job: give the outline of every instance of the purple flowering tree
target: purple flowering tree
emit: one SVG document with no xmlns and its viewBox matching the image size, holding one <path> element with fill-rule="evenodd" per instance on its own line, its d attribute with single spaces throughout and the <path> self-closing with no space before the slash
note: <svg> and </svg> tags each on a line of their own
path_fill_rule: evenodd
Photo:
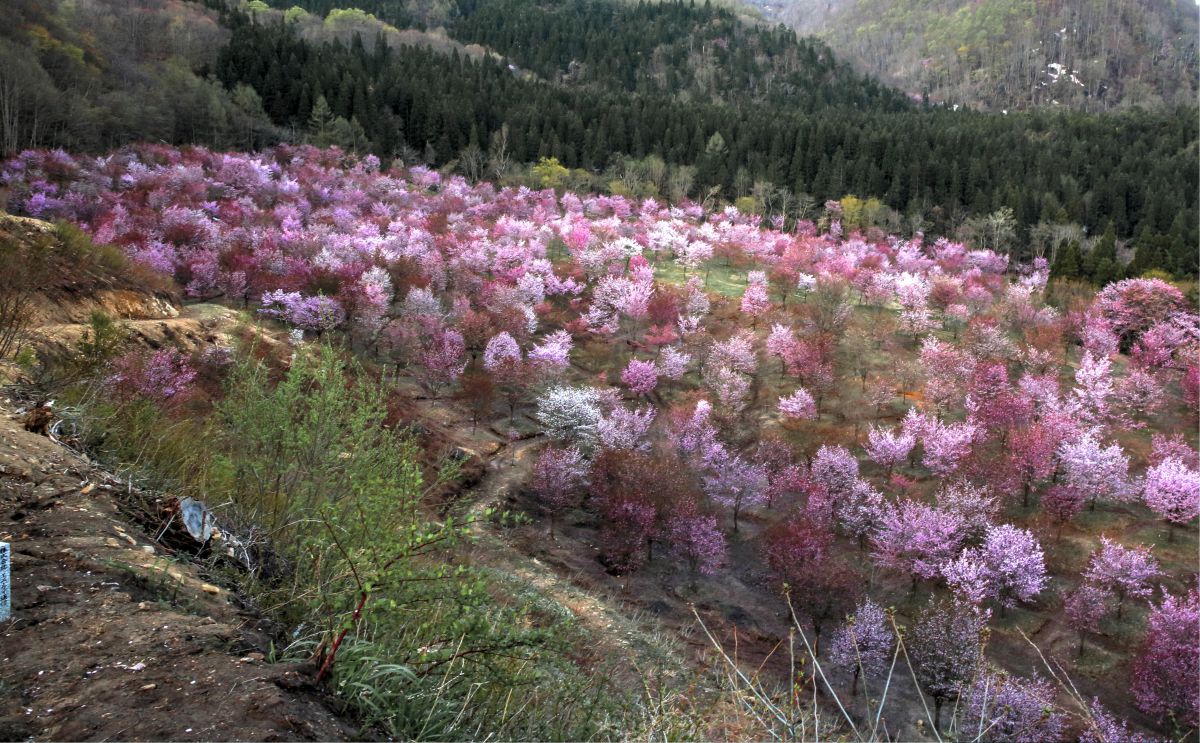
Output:
<svg viewBox="0 0 1200 743">
<path fill-rule="evenodd" d="M 780 414 L 787 420 L 793 421 L 814 419 L 817 415 L 815 403 L 811 394 L 801 387 L 790 395 L 779 397 L 778 407 Z"/>
<path fill-rule="evenodd" d="M 885 510 L 880 527 L 872 537 L 873 557 L 880 566 L 910 575 L 914 593 L 919 579 L 930 579 L 940 575 L 942 565 L 956 557 L 962 545 L 963 533 L 963 521 L 959 515 L 907 498 Z"/>
<path fill-rule="evenodd" d="M 893 468 L 904 461 L 908 457 L 916 443 L 916 438 L 912 433 L 901 430 L 893 431 L 872 426 L 868 434 L 868 441 L 865 449 L 870 459 L 877 464 L 886 468 L 886 476 L 890 478 Z"/>
<path fill-rule="evenodd" d="M 632 358 L 621 374 L 621 380 L 634 395 L 646 395 L 654 390 L 658 382 L 658 369 L 653 361 L 643 361 Z"/>
<path fill-rule="evenodd" d="M 860 675 L 864 680 L 864 686 L 868 680 L 881 677 L 890 665 L 895 644 L 895 635 L 887 616 L 879 606 L 869 599 L 864 599 L 842 626 L 835 631 L 830 641 L 830 656 L 834 664 L 853 673 L 851 695 L 855 695 Z"/>
<path fill-rule="evenodd" d="M 580 451 L 574 447 L 561 448 L 547 447 L 540 454 L 535 464 L 531 486 L 533 493 L 549 514 L 549 531 L 553 537 L 555 518 L 575 502 L 584 484 L 587 472 L 587 465 Z"/>
<path fill-rule="evenodd" d="M 998 601 L 1002 609 L 1030 601 L 1044 588 L 1047 579 L 1042 550 L 1035 537 L 1028 531 L 1007 524 L 989 527 L 982 547 L 965 549 L 956 559 L 943 564 L 942 572 L 948 583 L 972 604 L 977 605 L 988 599 Z"/>
<path fill-rule="evenodd" d="M 1056 690 L 1050 682 L 1040 678 L 1026 679 L 1001 673 L 983 673 L 976 678 L 967 697 L 966 713 L 959 727 L 968 736 L 975 736 L 979 739 L 1001 743 L 1040 743 L 1062 739 L 1067 720 L 1066 716 L 1056 711 Z"/>
<path fill-rule="evenodd" d="M 732 509 L 734 531 L 738 532 L 738 518 L 742 508 L 757 506 L 766 502 L 769 483 L 766 470 L 761 464 L 749 462 L 736 455 L 727 455 L 711 464 L 712 474 L 705 477 L 703 486 L 706 494 L 719 504 Z"/>
<path fill-rule="evenodd" d="M 692 572 L 707 575 L 713 575 L 723 562 L 726 551 L 726 541 L 715 516 L 699 514 L 680 514 L 669 519 L 666 528 L 666 536 L 671 552 L 687 562 Z"/>
<path fill-rule="evenodd" d="M 1127 547 L 1101 536 L 1101 548 L 1091 555 L 1084 577 L 1089 584 L 1113 593 L 1117 598 L 1117 617 L 1121 617 L 1126 598 L 1145 599 L 1151 595 L 1154 581 L 1161 573 L 1158 563 L 1151 554 L 1149 548 L 1144 546 Z"/>
</svg>

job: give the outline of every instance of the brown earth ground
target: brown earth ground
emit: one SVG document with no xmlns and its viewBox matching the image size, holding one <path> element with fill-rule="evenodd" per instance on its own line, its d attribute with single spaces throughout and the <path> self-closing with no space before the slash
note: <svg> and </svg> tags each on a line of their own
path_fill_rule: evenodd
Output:
<svg viewBox="0 0 1200 743">
<path fill-rule="evenodd" d="M 326 740 L 347 738 L 355 729 L 335 717 L 292 665 L 266 663 L 268 636 L 257 628 L 258 616 L 240 606 L 237 598 L 209 581 L 187 557 L 172 553 L 155 543 L 117 507 L 120 483 L 95 465 L 46 437 L 26 432 L 15 419 L 13 401 L 0 399 L 0 540 L 12 543 L 13 616 L 0 625 L 0 740 Z"/>
</svg>

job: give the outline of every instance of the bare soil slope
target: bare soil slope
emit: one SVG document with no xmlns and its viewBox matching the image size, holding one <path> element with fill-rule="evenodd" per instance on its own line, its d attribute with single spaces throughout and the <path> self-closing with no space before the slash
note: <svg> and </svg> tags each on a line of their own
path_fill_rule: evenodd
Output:
<svg viewBox="0 0 1200 743">
<path fill-rule="evenodd" d="M 114 493 L 118 485 L 107 473 L 47 438 L 24 431 L 9 401 L 0 399 L 0 540 L 12 543 L 13 618 L 0 624 L 0 739 L 99 740 L 333 740 L 349 738 L 355 730 L 332 714 L 290 665 L 265 663 L 266 636 L 256 630 L 258 616 L 242 609 L 226 589 L 210 584 L 190 562 L 167 555 L 119 511 Z"/>
</svg>

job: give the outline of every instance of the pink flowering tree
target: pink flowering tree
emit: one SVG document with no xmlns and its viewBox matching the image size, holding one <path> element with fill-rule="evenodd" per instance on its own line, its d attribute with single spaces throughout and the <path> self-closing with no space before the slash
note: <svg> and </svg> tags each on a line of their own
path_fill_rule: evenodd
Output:
<svg viewBox="0 0 1200 743">
<path fill-rule="evenodd" d="M 1114 332 L 1120 336 L 1123 347 L 1128 348 L 1140 334 L 1151 328 L 1155 323 L 1166 319 L 1174 314 L 1188 309 L 1188 301 L 1175 286 L 1159 279 L 1138 278 L 1124 280 L 1107 285 L 1097 295 L 1094 306 L 1109 322 Z"/>
<path fill-rule="evenodd" d="M 573 345 L 573 341 L 570 333 L 564 330 L 559 330 L 546 335 L 540 343 L 531 348 L 528 354 L 529 363 L 544 374 L 556 375 L 566 370 L 570 364 L 570 355 Z"/>
<path fill-rule="evenodd" d="M 506 366 L 519 365 L 522 361 L 522 352 L 517 342 L 508 331 L 503 331 L 493 336 L 488 342 L 484 352 L 483 363 L 484 369 L 495 374 L 502 373 Z"/>
<path fill-rule="evenodd" d="M 727 366 L 721 366 L 706 375 L 706 383 L 728 415 L 736 417 L 744 411 L 749 403 L 751 384 L 751 377 L 747 374 L 741 373 Z"/>
<path fill-rule="evenodd" d="M 1097 499 L 1108 499 L 1125 502 L 1133 494 L 1128 473 L 1128 459 L 1117 443 L 1105 447 L 1094 433 L 1089 432 L 1077 437 L 1065 439 L 1059 446 L 1058 453 L 1064 484 L 1080 492 L 1089 494 L 1090 509 L 1094 510 Z"/>
<path fill-rule="evenodd" d="M 1004 608 L 1033 600 L 1045 586 L 1047 578 L 1042 550 L 1035 537 L 1028 531 L 1008 524 L 988 528 L 983 546 L 965 549 L 956 559 L 943 564 L 942 573 L 948 583 L 962 594 L 970 603 L 978 605 L 985 600 L 995 600 Z"/>
<path fill-rule="evenodd" d="M 828 491 L 831 498 L 838 501 L 848 496 L 856 484 L 859 473 L 859 464 L 857 459 L 846 447 L 822 445 L 814 456 L 810 466 L 810 476 L 813 481 Z"/>
<path fill-rule="evenodd" d="M 1065 525 L 1085 507 L 1087 498 L 1083 491 L 1068 485 L 1055 485 L 1050 488 L 1041 499 L 1041 507 L 1051 518 L 1056 525 L 1056 539 L 1061 539 L 1062 532 Z"/>
<path fill-rule="evenodd" d="M 800 388 L 790 395 L 779 397 L 778 410 L 785 420 L 791 421 L 810 420 L 815 419 L 817 415 L 816 406 L 812 396 L 807 390 Z"/>
<path fill-rule="evenodd" d="M 521 349 L 517 342 L 508 331 L 501 331 L 492 337 L 486 345 L 483 356 L 483 367 L 492 377 L 508 403 L 510 423 L 515 414 L 516 406 L 523 396 L 530 381 Z"/>
<path fill-rule="evenodd" d="M 1152 556 L 1149 548 L 1144 546 L 1127 547 L 1101 536 L 1101 548 L 1091 555 L 1084 577 L 1087 583 L 1114 594 L 1117 599 L 1117 617 L 1121 617 L 1126 598 L 1145 599 L 1151 595 L 1154 581 L 1161 573 L 1158 563 Z"/>
<path fill-rule="evenodd" d="M 1112 415 L 1110 398 L 1114 395 L 1114 383 L 1111 371 L 1111 358 L 1085 353 L 1075 374 L 1076 385 L 1073 391 L 1074 396 L 1080 407 L 1080 413 L 1084 420 L 1095 425 L 1106 425 L 1110 420 Z"/>
<path fill-rule="evenodd" d="M 963 523 L 959 515 L 913 500 L 905 499 L 885 510 L 879 528 L 872 538 L 873 557 L 880 566 L 911 576 L 913 593 L 919 580 L 935 578 L 940 575 L 942 565 L 956 557 L 962 545 Z"/>
<path fill-rule="evenodd" d="M 1200 676 L 1200 645 L 1196 639 L 1200 634 L 1200 595 L 1194 587 L 1185 597 L 1166 595 L 1161 603 L 1153 607 L 1149 616 L 1147 636 L 1134 663 L 1131 690 L 1140 710 L 1162 721 L 1170 718 L 1178 731 L 1196 728 L 1200 723 L 1200 696 L 1197 692 L 1196 681 Z"/>
<path fill-rule="evenodd" d="M 916 443 L 916 438 L 912 433 L 901 430 L 891 431 L 873 426 L 868 433 L 866 449 L 869 458 L 877 464 L 886 468 L 886 476 L 890 478 L 893 468 L 904 461 L 908 457 Z"/>
<path fill-rule="evenodd" d="M 1174 527 L 1185 525 L 1200 515 L 1200 472 L 1184 464 L 1180 459 L 1170 457 L 1147 469 L 1143 486 L 1143 497 L 1147 506 Z M 1168 533 L 1172 541 L 1174 537 L 1174 529 L 1170 529 Z"/>
<path fill-rule="evenodd" d="M 1180 384 L 1182 389 L 1185 408 L 1190 416 L 1195 416 L 1200 410 L 1200 364 L 1192 363 L 1187 366 L 1184 373 Z"/>
<path fill-rule="evenodd" d="M 936 492 L 936 504 L 939 508 L 957 514 L 962 519 L 964 539 L 973 542 L 981 541 L 993 526 L 1000 509 L 1000 503 L 992 488 L 982 486 L 964 479 L 959 479 L 946 484 Z"/>
<path fill-rule="evenodd" d="M 972 446 L 980 432 L 979 426 L 969 422 L 945 423 L 934 421 L 925 432 L 923 437 L 924 455 L 922 462 L 930 471 L 939 476 L 945 477 L 955 472 L 963 460 L 970 454 Z"/>
<path fill-rule="evenodd" d="M 895 645 L 895 634 L 886 613 L 875 603 L 869 599 L 864 599 L 842 626 L 835 631 L 830 642 L 830 657 L 835 665 L 852 673 L 851 694 L 855 694 L 860 675 L 864 680 L 864 685 L 871 680 L 883 677 L 890 665 Z"/>
<path fill-rule="evenodd" d="M 925 277 L 909 272 L 905 272 L 896 276 L 894 286 L 896 296 L 901 308 L 900 317 L 900 325 L 904 331 L 912 334 L 915 340 L 936 327 L 936 323 L 932 317 L 928 303 L 932 286 Z"/>
<path fill-rule="evenodd" d="M 661 377 L 674 381 L 680 381 L 684 376 L 691 359 L 690 355 L 673 346 L 666 346 L 660 350 L 658 362 L 658 372 Z"/>
<path fill-rule="evenodd" d="M 609 412 L 601 417 L 596 425 L 596 444 L 599 449 L 612 450 L 642 450 L 648 447 L 646 437 L 656 416 L 656 410 L 652 406 L 631 410 L 621 405 L 615 405 Z"/>
<path fill-rule="evenodd" d="M 797 618 L 807 618 L 814 633 L 814 654 L 820 655 L 820 636 L 828 623 L 853 607 L 862 586 L 862 579 L 832 552 L 833 536 L 825 524 L 805 517 L 799 517 L 773 526 L 765 532 L 763 542 L 764 556 L 777 584 Z"/>
<path fill-rule="evenodd" d="M 535 496 L 549 514 L 549 531 L 553 537 L 555 518 L 576 502 L 584 484 L 587 472 L 587 465 L 580 451 L 574 447 L 559 448 L 547 447 L 540 454 L 535 464 L 531 488 Z"/>
<path fill-rule="evenodd" d="M 1055 456 L 1058 439 L 1051 428 L 1040 422 L 1035 422 L 1014 430 L 1007 444 L 1008 453 L 1007 466 L 1022 489 L 1022 507 L 1028 508 L 1030 494 L 1037 484 L 1052 477 L 1055 471 L 1057 461 Z"/>
<path fill-rule="evenodd" d="M 784 324 L 775 323 L 766 338 L 765 347 L 768 356 L 779 358 L 782 370 L 786 372 L 789 361 L 795 354 L 795 347 L 797 342 L 792 329 Z"/>
<path fill-rule="evenodd" d="M 419 383 L 435 397 L 446 387 L 452 384 L 461 376 L 467 365 L 466 349 L 462 334 L 455 330 L 447 329 L 436 332 L 420 353 L 419 362 L 413 371 Z"/>
<path fill-rule="evenodd" d="M 654 390 L 658 382 L 658 369 L 653 361 L 643 361 L 636 359 L 631 359 L 621 374 L 621 380 L 634 395 L 646 395 Z"/>
<path fill-rule="evenodd" d="M 750 271 L 748 279 L 748 285 L 742 297 L 740 308 L 742 313 L 752 317 L 752 327 L 757 327 L 758 318 L 770 310 L 771 303 L 769 296 L 767 276 L 764 271 Z"/>
<path fill-rule="evenodd" d="M 882 494 L 868 482 L 862 479 L 856 479 L 848 494 L 837 502 L 834 509 L 834 514 L 838 525 L 844 532 L 858 541 L 860 549 L 865 549 L 868 537 L 876 531 L 882 523 L 886 510 L 885 500 Z"/>
<path fill-rule="evenodd" d="M 161 404 L 182 401 L 193 389 L 197 373 L 187 357 L 174 348 L 164 348 L 147 355 L 137 352 L 130 352 L 116 358 L 111 363 L 111 372 L 106 381 L 108 387 L 119 394 L 144 397 Z"/>
</svg>

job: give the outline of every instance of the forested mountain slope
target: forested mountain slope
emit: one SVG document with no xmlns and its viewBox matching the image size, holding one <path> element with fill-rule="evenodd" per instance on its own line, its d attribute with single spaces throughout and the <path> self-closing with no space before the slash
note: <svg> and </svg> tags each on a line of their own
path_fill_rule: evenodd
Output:
<svg viewBox="0 0 1200 743">
<path fill-rule="evenodd" d="M 234 33 L 217 66 L 227 87 L 246 84 L 258 91 L 277 126 L 318 134 L 334 116 L 362 125 L 348 143 L 390 154 L 407 147 L 434 164 L 481 162 L 490 148 L 493 162 L 516 164 L 553 156 L 566 167 L 609 172 L 618 180 L 628 172 L 629 160 L 655 159 L 662 168 L 643 167 L 632 186 L 648 185 L 644 195 L 701 198 L 713 188 L 730 200 L 755 193 L 753 207 L 785 213 L 850 194 L 873 198 L 938 235 L 956 230 L 968 220 L 1011 208 L 1012 248 L 1036 252 L 1054 247 L 1036 241 L 1053 225 L 1082 224 L 1075 236 L 1100 235 L 1111 221 L 1118 239 L 1144 238 L 1148 257 L 1138 265 L 1194 274 L 1196 134 L 1193 109 L 1171 109 L 1104 117 L 1074 112 L 1037 112 L 1011 116 L 910 106 L 891 111 L 892 101 L 866 108 L 811 101 L 812 111 L 755 101 L 732 105 L 620 90 L 620 85 L 558 85 L 512 73 L 506 63 L 372 43 L 312 45 L 287 26 L 261 24 L 242 14 L 227 16 Z M 322 121 L 312 118 L 318 97 L 329 102 Z M 600 54 L 585 44 L 576 58 Z"/>
<path fill-rule="evenodd" d="M 737 203 L 741 209 L 787 220 L 814 216 L 820 203 L 852 197 L 867 205 L 860 225 L 982 241 L 1024 257 L 1067 255 L 1061 273 L 1101 282 L 1154 267 L 1183 276 L 1196 274 L 1196 111 L 1192 106 L 1105 116 L 1063 110 L 1004 115 L 926 107 L 846 67 L 821 43 L 752 21 L 719 6 L 688 2 L 641 4 L 579 0 L 553 4 L 535 0 L 466 0 L 453 4 L 366 0 L 362 10 L 328 8 L 329 0 L 302 0 L 310 9 L 272 9 L 263 3 L 137 1 L 130 6 L 95 0 L 82 4 L 22 2 L 0 41 L 0 115 L 5 153 L 40 145 L 87 151 L 143 140 L 255 149 L 277 142 L 306 141 L 458 170 L 469 176 L 675 200 Z M 1114 247 L 1100 256 L 1091 247 L 1112 222 Z M 92 28 L 83 9 L 104 11 Z M 408 22 L 433 31 L 398 28 Z"/>
<path fill-rule="evenodd" d="M 1013 0 L 920 0 L 783 0 L 777 14 L 802 31 L 819 33 L 840 55 L 885 80 L 940 101 L 998 109 L 1058 104 L 1097 112 L 1130 105 L 1159 105 L 1194 101 L 1197 93 L 1197 7 L 1192 0 L 1085 0 L 1081 2 Z"/>
</svg>

